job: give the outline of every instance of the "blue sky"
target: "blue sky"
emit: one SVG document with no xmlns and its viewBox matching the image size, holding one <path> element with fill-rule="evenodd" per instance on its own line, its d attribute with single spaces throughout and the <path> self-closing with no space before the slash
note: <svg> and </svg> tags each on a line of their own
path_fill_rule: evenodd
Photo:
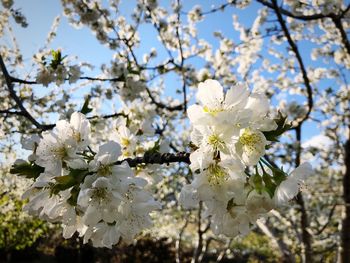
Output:
<svg viewBox="0 0 350 263">
<path fill-rule="evenodd" d="M 39 49 L 45 40 L 54 19 L 57 15 L 62 15 L 61 22 L 56 38 L 53 43 L 52 48 L 63 48 L 67 53 L 78 55 L 82 60 L 86 60 L 96 65 L 109 61 L 113 52 L 103 47 L 102 49 L 100 44 L 87 28 L 76 29 L 71 27 L 68 23 L 68 19 L 61 14 L 63 10 L 59 0 L 52 0 L 48 1 L 38 0 L 16 0 L 14 7 L 19 8 L 27 18 L 30 27 L 24 29 L 14 25 L 14 31 L 25 58 L 30 59 L 33 54 Z M 226 36 L 238 39 L 238 33 L 232 29 L 232 16 L 234 8 L 230 7 L 228 12 L 220 12 L 210 15 L 211 18 L 199 24 L 198 29 L 201 36 L 209 40 L 215 47 L 217 40 L 212 36 L 211 32 L 218 30 L 222 31 Z M 240 20 L 246 25 L 252 24 L 260 6 L 254 3 L 252 7 L 246 10 L 239 10 L 240 14 Z M 153 47 L 159 47 L 158 41 L 153 37 L 149 37 L 154 35 L 149 28 L 141 27 L 140 35 L 148 40 L 142 43 L 142 49 L 147 50 Z M 188 0 L 184 1 L 184 10 L 188 11 L 199 2 L 203 10 L 209 10 L 213 5 L 217 6 L 220 3 L 225 3 L 225 1 L 200 1 Z M 130 1 L 123 0 L 121 6 L 121 13 L 127 16 L 131 12 L 134 7 L 134 1 Z M 163 1 L 159 3 L 168 3 L 169 1 Z M 98 50 L 98 54 L 95 54 L 96 50 Z"/>
</svg>

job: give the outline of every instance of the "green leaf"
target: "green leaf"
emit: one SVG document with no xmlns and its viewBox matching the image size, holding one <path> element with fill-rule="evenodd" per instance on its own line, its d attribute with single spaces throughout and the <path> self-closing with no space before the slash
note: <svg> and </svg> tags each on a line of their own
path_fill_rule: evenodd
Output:
<svg viewBox="0 0 350 263">
<path fill-rule="evenodd" d="M 72 169 L 68 175 L 63 176 L 59 176 L 54 178 L 56 182 L 52 188 L 52 192 L 56 194 L 57 193 L 61 191 L 63 191 L 70 188 L 70 187 L 79 185 L 84 179 L 87 174 L 89 173 L 88 170 L 86 170 Z"/>
<path fill-rule="evenodd" d="M 90 95 L 86 97 L 85 101 L 81 110 L 79 111 L 82 113 L 86 115 L 86 114 L 90 113 L 93 109 L 89 107 L 89 103 L 90 103 L 91 96 Z"/>
<path fill-rule="evenodd" d="M 279 185 L 282 181 L 286 180 L 287 176 L 287 174 L 283 171 L 283 167 L 279 168 L 277 168 L 271 169 L 273 173 L 273 178 L 276 184 Z"/>
<path fill-rule="evenodd" d="M 275 119 L 273 120 L 276 122 L 277 126 L 276 130 L 271 131 L 267 131 L 263 132 L 264 135 L 268 141 L 275 141 L 275 142 L 279 141 L 278 138 L 280 136 L 285 132 L 291 129 L 292 127 L 293 126 L 289 123 L 287 123 L 287 116 L 284 116 L 279 110 L 278 115 L 279 116 Z"/>
<path fill-rule="evenodd" d="M 71 197 L 67 200 L 67 203 L 73 206 L 76 206 L 77 205 L 77 201 L 80 190 L 80 187 L 76 185 L 77 186 L 74 186 L 70 192 L 71 193 Z"/>
<path fill-rule="evenodd" d="M 61 51 L 60 50 L 54 51 L 56 50 L 52 50 L 51 53 L 54 61 L 59 61 L 61 57 Z"/>
<path fill-rule="evenodd" d="M 56 50 L 53 50 L 51 51 L 52 59 L 50 63 L 50 65 L 53 69 L 57 69 L 58 65 L 61 65 L 63 60 L 68 56 L 63 56 L 62 58 L 62 54 L 60 50 L 54 51 Z"/>
<path fill-rule="evenodd" d="M 265 190 L 269 195 L 272 199 L 273 198 L 275 190 L 277 186 L 272 180 L 271 176 L 269 174 L 265 173 L 264 172 L 262 178 L 265 186 Z"/>
<path fill-rule="evenodd" d="M 263 182 L 261 176 L 257 173 L 255 174 L 253 174 L 249 179 L 249 184 L 252 186 L 259 192 L 263 189 L 264 185 L 263 187 Z"/>
<path fill-rule="evenodd" d="M 33 162 L 22 162 L 24 163 L 17 164 L 13 164 L 12 168 L 10 169 L 10 173 L 13 174 L 15 174 L 19 176 L 23 176 L 27 178 L 32 178 L 36 179 L 39 175 L 45 171 L 45 168 L 42 167 L 37 165 Z"/>
</svg>

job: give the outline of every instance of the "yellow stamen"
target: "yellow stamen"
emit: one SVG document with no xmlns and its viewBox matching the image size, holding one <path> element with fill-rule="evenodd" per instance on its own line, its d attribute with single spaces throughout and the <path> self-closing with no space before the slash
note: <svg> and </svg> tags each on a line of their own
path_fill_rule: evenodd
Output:
<svg viewBox="0 0 350 263">
<path fill-rule="evenodd" d="M 210 115 L 215 116 L 220 112 L 223 112 L 223 109 L 219 108 L 214 109 L 212 108 L 208 108 L 206 105 L 205 107 L 204 105 L 203 110 L 205 113 L 209 113 Z"/>
<path fill-rule="evenodd" d="M 247 149 L 252 152 L 256 151 L 258 146 L 262 144 L 262 139 L 260 135 L 260 134 L 252 132 L 250 129 L 245 129 L 242 135 L 240 136 L 239 141 L 240 143 L 246 147 L 246 149 Z"/>
<path fill-rule="evenodd" d="M 124 138 L 121 138 L 120 142 L 122 145 L 122 146 L 126 147 L 130 145 L 130 140 L 128 138 L 122 137 Z"/>
<path fill-rule="evenodd" d="M 208 168 L 208 181 L 210 185 L 219 185 L 223 183 L 224 181 L 228 179 L 228 173 L 220 166 L 216 164 L 211 164 Z"/>
<path fill-rule="evenodd" d="M 213 134 L 208 137 L 208 143 L 214 147 L 212 148 L 218 149 L 219 147 L 222 148 L 225 144 L 223 140 L 216 134 Z"/>
</svg>

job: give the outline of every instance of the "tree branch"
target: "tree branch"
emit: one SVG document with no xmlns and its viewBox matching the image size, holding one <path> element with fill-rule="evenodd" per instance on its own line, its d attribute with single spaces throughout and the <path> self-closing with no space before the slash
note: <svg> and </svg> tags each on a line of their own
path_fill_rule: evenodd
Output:
<svg viewBox="0 0 350 263">
<path fill-rule="evenodd" d="M 151 92 L 147 87 L 146 90 L 147 94 L 148 92 L 149 98 L 150 98 L 152 103 L 156 105 L 157 107 L 161 109 L 165 109 L 171 111 L 178 111 L 183 109 L 183 105 L 181 104 L 174 106 L 169 106 L 157 101 L 154 97 Z"/>
<path fill-rule="evenodd" d="M 348 126 L 348 130 L 347 139 L 344 146 L 344 162 L 345 170 L 342 183 L 343 187 L 343 199 L 345 204 L 348 204 L 344 208 L 344 215 L 342 219 L 341 242 L 341 253 L 340 262 L 344 263 L 347 262 L 350 256 L 350 206 L 348 205 L 350 202 L 350 126 Z"/>
<path fill-rule="evenodd" d="M 313 94 L 312 89 L 309 78 L 308 77 L 306 69 L 298 48 L 296 44 L 292 38 L 289 31 L 283 18 L 279 7 L 276 0 L 272 0 L 273 7 L 272 7 L 275 11 L 276 15 L 289 44 L 297 59 L 302 75 L 304 83 L 306 87 L 308 104 L 308 109 L 305 116 L 298 122 L 297 126 L 299 126 L 306 120 L 307 120 L 312 110 L 313 106 Z"/>
<path fill-rule="evenodd" d="M 28 119 L 31 123 L 39 129 L 44 130 L 50 129 L 54 126 L 50 125 L 47 125 L 39 123 L 27 110 L 24 106 L 22 101 L 17 95 L 14 89 L 11 77 L 8 72 L 2 57 L 0 53 L 0 67 L 6 82 L 7 87 L 11 97 L 16 103 L 21 112 L 21 115 Z"/>
<path fill-rule="evenodd" d="M 295 257 L 288 247 L 286 243 L 281 239 L 278 237 L 274 230 L 269 228 L 263 221 L 259 220 L 258 219 L 256 223 L 259 228 L 266 236 L 270 238 L 275 248 L 279 249 L 281 255 L 283 259 L 283 262 L 288 263 L 295 263 Z"/>
<path fill-rule="evenodd" d="M 178 163 L 182 162 L 185 163 L 190 164 L 190 158 L 189 160 L 190 153 L 185 152 L 171 153 L 160 153 L 156 152 L 156 153 L 147 154 L 147 153 L 142 157 L 128 158 L 121 161 L 119 161 L 115 162 L 115 165 L 119 165 L 123 163 L 124 161 L 128 162 L 129 166 L 132 167 L 136 167 L 137 165 L 144 164 L 163 164 Z"/>
<path fill-rule="evenodd" d="M 285 9 L 279 7 L 279 9 L 282 14 L 287 16 L 293 18 L 305 21 L 309 21 L 327 18 L 336 17 L 342 18 L 349 10 L 350 9 L 350 5 L 348 5 L 347 8 L 338 14 L 335 13 L 323 14 L 322 13 L 310 15 L 299 15 L 292 13 L 292 12 Z M 275 8 L 273 3 L 271 3 L 265 0 L 258 0 L 256 1 L 272 9 L 274 9 Z"/>
<path fill-rule="evenodd" d="M 306 263 L 312 263 L 313 261 L 312 239 L 312 237 L 308 231 L 307 229 L 309 225 L 309 220 L 304 200 L 302 195 L 299 191 L 296 200 L 299 205 L 300 209 L 301 216 L 300 214 L 301 226 L 302 233 L 303 255 L 303 262 Z M 300 125 L 295 128 L 296 134 L 296 143 L 297 145 L 295 161 L 295 167 L 296 167 L 300 166 L 301 154 L 302 149 L 301 146 L 301 125 Z"/>
<path fill-rule="evenodd" d="M 344 28 L 341 21 L 341 18 L 337 16 L 331 16 L 332 20 L 336 27 L 340 32 L 341 38 L 345 48 L 346 48 L 347 52 L 349 55 L 350 57 L 350 43 Z"/>
</svg>

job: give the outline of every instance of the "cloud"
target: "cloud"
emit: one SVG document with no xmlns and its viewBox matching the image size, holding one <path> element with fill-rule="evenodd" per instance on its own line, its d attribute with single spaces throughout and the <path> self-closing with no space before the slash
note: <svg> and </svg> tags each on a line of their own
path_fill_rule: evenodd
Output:
<svg viewBox="0 0 350 263">
<path fill-rule="evenodd" d="M 305 148 L 312 147 L 325 149 L 329 148 L 332 144 L 333 143 L 331 139 L 328 137 L 324 135 L 320 134 L 312 137 L 303 143 L 302 142 L 302 147 Z"/>
</svg>

